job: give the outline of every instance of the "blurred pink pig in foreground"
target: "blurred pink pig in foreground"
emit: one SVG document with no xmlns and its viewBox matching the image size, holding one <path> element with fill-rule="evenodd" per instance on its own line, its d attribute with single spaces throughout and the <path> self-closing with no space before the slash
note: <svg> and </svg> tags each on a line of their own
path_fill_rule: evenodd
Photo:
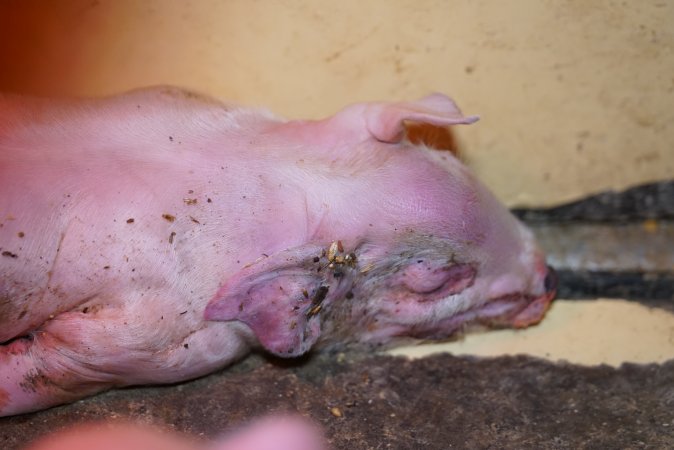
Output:
<svg viewBox="0 0 674 450">
<path fill-rule="evenodd" d="M 406 142 L 404 121 L 442 126 L 473 123 L 476 117 L 464 117 L 450 98 L 437 94 L 409 103 L 368 103 L 351 105 L 327 120 L 315 121 L 283 121 L 264 111 L 235 107 L 173 88 L 157 88 L 101 100 L 51 101 L 0 95 L 0 415 L 18 414 L 68 402 L 114 386 L 177 382 L 216 371 L 259 346 L 280 357 L 295 357 L 312 349 L 354 344 L 376 347 L 406 337 L 435 340 L 448 337 L 467 324 L 522 327 L 540 321 L 554 295 L 556 282 L 531 234 L 450 154 Z"/>
<path fill-rule="evenodd" d="M 249 425 L 229 434 L 214 442 L 199 441 L 184 435 L 154 427 L 112 422 L 79 425 L 44 437 L 30 445 L 26 450 L 186 450 L 327 450 L 327 443 L 319 428 L 314 424 L 299 417 L 272 416 L 258 420 Z"/>
</svg>

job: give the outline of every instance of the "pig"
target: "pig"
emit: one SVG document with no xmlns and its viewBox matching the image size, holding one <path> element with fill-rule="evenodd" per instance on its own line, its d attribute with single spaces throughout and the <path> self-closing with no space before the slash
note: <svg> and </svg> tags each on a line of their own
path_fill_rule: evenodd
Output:
<svg viewBox="0 0 674 450">
<path fill-rule="evenodd" d="M 25 450 L 117 450 L 121 449 L 130 450 L 326 450 L 328 447 L 322 432 L 316 425 L 298 416 L 272 416 L 259 419 L 238 430 L 231 432 L 212 442 L 204 442 L 166 430 L 159 428 L 122 422 L 108 422 L 82 424 L 50 434 L 30 444 Z"/>
<path fill-rule="evenodd" d="M 328 119 L 312 121 L 283 120 L 264 110 L 234 106 L 179 88 L 159 87 L 101 99 L 51 100 L 2 95 L 0 103 L 0 415 L 19 414 L 69 402 L 111 387 L 179 382 L 212 373 L 258 348 L 287 359 L 311 350 L 355 346 L 373 349 L 410 339 L 446 339 L 468 325 L 525 327 L 541 320 L 555 293 L 555 277 L 531 234 L 452 154 L 410 143 L 405 137 L 405 122 L 442 127 L 476 122 L 477 117 L 463 115 L 452 100 L 438 93 L 413 102 L 354 103 Z"/>
</svg>

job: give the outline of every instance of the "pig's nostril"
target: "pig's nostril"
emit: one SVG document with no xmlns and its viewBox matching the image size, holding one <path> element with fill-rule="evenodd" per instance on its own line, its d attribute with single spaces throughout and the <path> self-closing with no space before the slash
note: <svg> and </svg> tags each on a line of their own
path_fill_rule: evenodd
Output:
<svg viewBox="0 0 674 450">
<path fill-rule="evenodd" d="M 547 266 L 547 273 L 544 282 L 544 287 L 547 292 L 551 292 L 556 291 L 558 283 L 558 278 L 555 270 L 551 266 Z"/>
</svg>

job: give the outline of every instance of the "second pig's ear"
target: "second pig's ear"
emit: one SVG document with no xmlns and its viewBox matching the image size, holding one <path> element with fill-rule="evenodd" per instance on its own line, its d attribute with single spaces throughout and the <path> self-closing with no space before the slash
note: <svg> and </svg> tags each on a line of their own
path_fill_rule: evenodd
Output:
<svg viewBox="0 0 674 450">
<path fill-rule="evenodd" d="M 397 143 L 403 139 L 405 132 L 404 122 L 408 121 L 429 124 L 437 126 L 446 126 L 458 124 L 471 124 L 478 120 L 478 116 L 464 116 L 454 102 L 448 97 L 442 94 L 433 94 L 414 102 L 394 103 L 374 103 L 367 105 L 364 112 L 367 129 L 374 138 L 382 142 Z"/>
<path fill-rule="evenodd" d="M 206 320 L 227 321 L 238 320 L 249 326 L 259 341 L 269 352 L 282 357 L 298 356 L 308 351 L 320 336 L 320 313 L 323 302 L 329 293 L 329 289 L 318 271 L 321 247 L 310 245 L 286 250 L 259 260 L 245 267 L 225 282 L 206 307 L 205 316 Z"/>
</svg>

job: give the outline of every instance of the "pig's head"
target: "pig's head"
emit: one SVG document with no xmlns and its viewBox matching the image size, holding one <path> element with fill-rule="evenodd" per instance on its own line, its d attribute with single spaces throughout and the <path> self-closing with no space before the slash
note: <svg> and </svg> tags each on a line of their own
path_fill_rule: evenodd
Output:
<svg viewBox="0 0 674 450">
<path fill-rule="evenodd" d="M 523 327 L 539 322 L 555 294 L 556 279 L 530 233 L 452 154 L 410 144 L 405 139 L 405 120 L 440 126 L 473 123 L 476 117 L 464 117 L 450 99 L 437 94 L 413 103 L 357 104 L 322 122 L 291 122 L 284 124 L 280 133 L 298 145 L 314 148 L 316 158 L 310 172 L 295 176 L 306 188 L 306 207 L 310 232 L 301 244 L 257 261 L 226 281 L 205 312 L 210 320 L 239 320 L 250 327 L 264 347 L 279 356 L 299 356 L 316 343 L 329 345 L 353 342 L 381 345 L 403 337 L 426 339 L 445 339 L 469 323 L 498 327 Z"/>
</svg>

